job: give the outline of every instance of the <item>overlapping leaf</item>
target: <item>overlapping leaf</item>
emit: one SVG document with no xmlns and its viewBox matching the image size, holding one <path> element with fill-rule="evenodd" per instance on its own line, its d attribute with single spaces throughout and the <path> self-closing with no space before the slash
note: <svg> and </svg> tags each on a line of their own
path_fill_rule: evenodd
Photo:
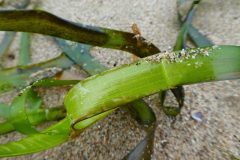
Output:
<svg viewBox="0 0 240 160">
<path fill-rule="evenodd" d="M 105 72 L 82 81 L 70 90 L 65 99 L 65 103 L 68 113 L 66 119 L 38 134 L 31 136 L 17 142 L 13 142 L 6 144 L 0 146 L 0 156 L 11 156 L 37 152 L 57 145 L 64 142 L 69 138 L 70 131 L 71 127 L 75 132 L 81 131 L 88 126 L 111 113 L 119 106 L 140 98 L 150 94 L 155 93 L 161 90 L 168 89 L 179 85 L 196 83 L 214 80 L 233 79 L 240 78 L 240 55 L 240 47 L 234 46 L 221 46 L 215 47 L 193 49 L 186 50 L 186 55 L 182 55 L 179 52 L 170 54 L 175 55 L 173 59 L 169 54 L 159 60 L 159 55 L 155 55 L 139 61 L 130 65 L 125 65 Z M 144 83 L 147 81 L 150 81 L 154 83 Z M 55 136 L 54 132 L 60 133 Z M 232 67 L 223 67 L 227 65 Z M 123 72 L 125 76 L 121 76 Z M 121 83 L 126 81 L 129 83 Z M 96 99 L 93 103 L 92 99 Z M 30 148 L 28 147 L 32 144 Z"/>
</svg>

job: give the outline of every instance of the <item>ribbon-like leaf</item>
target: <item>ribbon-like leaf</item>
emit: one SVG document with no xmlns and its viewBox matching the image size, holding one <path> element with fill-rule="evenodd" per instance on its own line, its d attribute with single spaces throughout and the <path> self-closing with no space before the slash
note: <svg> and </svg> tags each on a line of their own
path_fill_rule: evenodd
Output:
<svg viewBox="0 0 240 160">
<path fill-rule="evenodd" d="M 62 70 L 70 68 L 73 64 L 73 62 L 69 60 L 66 56 L 62 54 L 58 57 L 38 64 L 35 64 L 27 66 L 19 66 L 11 68 L 6 68 L 2 70 L 0 70 L 0 93 L 12 90 L 13 89 L 23 88 L 29 85 L 38 80 L 51 77 L 55 75 L 57 73 L 62 71 Z"/>
<path fill-rule="evenodd" d="M 36 10 L 7 10 L 5 11 L 0 11 L 0 30 L 11 31 L 15 31 L 30 32 L 44 34 L 54 36 L 65 39 L 87 44 L 108 48 L 117 49 L 130 52 L 140 57 L 143 57 L 160 52 L 159 49 L 152 44 L 148 43 L 143 37 L 136 38 L 135 34 L 126 32 L 109 29 L 78 24 L 65 20 L 49 13 L 44 11 Z"/>
<path fill-rule="evenodd" d="M 67 109 L 67 117 L 59 123 L 40 133 L 26 138 L 16 142 L 0 145 L 0 157 L 19 155 L 41 151 L 57 145 L 64 142 L 69 138 L 69 134 L 73 135 L 76 132 L 81 131 L 101 118 L 103 118 L 112 112 L 120 106 L 140 98 L 163 90 L 170 89 L 178 85 L 189 84 L 211 81 L 240 78 L 240 47 L 236 46 L 216 46 L 212 47 L 191 49 L 186 50 L 184 56 L 180 51 L 163 55 L 155 55 L 142 59 L 138 62 L 128 65 L 124 65 L 86 79 L 80 82 L 72 88 L 65 98 L 64 102 Z M 71 133 L 71 127 L 73 130 Z"/>
<path fill-rule="evenodd" d="M 24 134 L 32 134 L 37 133 L 37 130 L 31 124 L 27 113 L 31 111 L 36 111 L 40 107 L 42 102 L 41 100 L 31 88 L 26 88 L 21 94 L 14 99 L 11 105 L 10 111 L 10 115 L 8 119 L 13 125 L 16 130 Z"/>
</svg>

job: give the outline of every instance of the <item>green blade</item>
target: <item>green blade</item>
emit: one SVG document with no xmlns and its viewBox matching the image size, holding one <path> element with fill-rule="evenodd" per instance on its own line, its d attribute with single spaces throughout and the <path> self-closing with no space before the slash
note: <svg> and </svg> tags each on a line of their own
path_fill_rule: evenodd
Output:
<svg viewBox="0 0 240 160">
<path fill-rule="evenodd" d="M 23 32 L 22 34 L 21 32 L 20 45 L 19 64 L 21 66 L 29 65 L 28 64 L 30 61 L 30 34 L 25 32 Z"/>
<path fill-rule="evenodd" d="M 70 132 L 70 122 L 68 118 L 65 118 L 57 124 L 47 129 L 41 133 L 32 135 L 28 137 L 21 140 L 15 142 L 11 142 L 6 144 L 0 145 L 0 157 L 4 157 L 15 156 L 20 155 L 33 153 L 48 149 L 58 145 L 68 140 Z"/>
<path fill-rule="evenodd" d="M 33 125 L 39 124 L 43 122 L 51 120 L 55 120 L 63 117 L 65 115 L 64 111 L 66 110 L 60 108 L 46 109 L 38 109 L 41 105 L 41 100 L 37 95 L 31 88 L 32 87 L 45 87 L 60 86 L 77 84 L 80 80 L 59 80 L 49 79 L 45 79 L 36 82 L 32 85 L 25 89 L 22 94 L 14 99 L 13 103 L 10 107 L 2 103 L 0 103 L 0 116 L 4 117 L 6 120 L 5 122 L 0 124 L 0 134 L 1 134 L 12 131 L 15 129 L 20 132 L 24 134 L 29 134 L 36 133 L 35 129 L 33 129 Z"/>
<path fill-rule="evenodd" d="M 182 48 L 186 48 L 185 45 L 186 40 L 189 28 L 191 26 L 192 20 L 193 17 L 196 11 L 197 5 L 200 2 L 198 1 L 194 1 L 191 6 L 190 10 L 189 10 L 185 19 L 183 23 L 180 31 L 178 35 L 177 40 L 174 47 L 174 51 L 181 50 Z"/>
<path fill-rule="evenodd" d="M 4 35 L 2 42 L 0 45 L 0 57 L 6 53 L 12 42 L 13 41 L 16 34 L 15 32 L 6 32 Z M 22 3 L 16 5 L 15 8 L 18 9 L 23 9 L 27 7 L 29 5 L 30 1 L 31 0 L 25 0 L 23 1 L 22 2 Z"/>
<path fill-rule="evenodd" d="M 191 25 L 190 25 L 188 29 L 188 33 L 193 42 L 197 45 L 195 46 L 201 47 L 205 47 L 212 46 L 213 44 L 212 42 L 199 32 L 196 28 Z"/>
<path fill-rule="evenodd" d="M 152 44 L 147 43 L 145 39 L 141 37 L 139 38 L 135 38 L 135 34 L 131 33 L 120 31 L 104 28 L 82 25 L 67 21 L 49 13 L 44 11 L 36 10 L 15 10 L 9 11 L 0 11 L 0 30 L 11 31 L 15 31 L 30 32 L 44 34 L 54 36 L 61 38 L 78 42 L 107 48 L 118 49 L 130 52 L 137 55 L 137 56 L 142 57 L 153 54 L 158 53 L 159 49 Z M 18 19 L 18 21 L 15 20 Z"/>
<path fill-rule="evenodd" d="M 10 114 L 8 118 L 8 121 L 10 121 L 16 130 L 24 134 L 32 134 L 39 133 L 31 123 L 30 121 L 27 113 L 32 111 L 36 111 L 40 107 L 42 102 L 40 97 L 38 97 L 36 93 L 30 88 L 26 88 L 21 94 L 22 95 L 17 96 L 13 101 L 10 108 Z"/>
<path fill-rule="evenodd" d="M 29 121 L 30 121 L 31 125 L 36 125 L 40 124 L 44 122 L 50 121 L 57 120 L 64 118 L 66 116 L 65 109 L 64 107 L 55 107 L 57 108 L 43 109 L 41 108 L 35 111 L 32 111 L 27 113 Z M 15 130 L 15 128 L 11 122 L 9 120 L 2 123 L 0 123 L 0 134 L 5 134 L 7 133 Z M 0 107 L 0 111 L 1 113 L 1 109 Z M 6 107 L 10 108 L 9 106 Z M 1 104 L 0 106 L 1 108 Z"/>
<path fill-rule="evenodd" d="M 192 25 L 191 22 L 192 20 L 188 18 L 188 16 L 191 12 L 191 10 L 195 10 L 198 5 L 201 1 L 202 0 L 192 1 L 193 2 L 186 0 L 178 0 L 178 14 L 180 21 L 182 21 L 183 24 L 189 21 L 189 24 L 187 30 L 188 34 L 193 42 L 194 42 L 197 47 L 204 47 L 211 46 L 214 44 L 208 39 Z M 189 6 L 190 4 L 188 12 L 184 13 L 181 13 L 181 11 L 184 7 L 185 9 Z M 184 21 L 183 18 L 183 17 L 186 17 Z M 180 48 L 179 49 L 180 51 Z"/>
<path fill-rule="evenodd" d="M 134 101 L 126 105 L 127 107 L 128 105 L 128 110 L 130 110 L 130 112 L 132 115 L 138 122 L 139 123 L 143 125 L 147 125 L 149 126 L 155 122 L 156 121 L 156 117 L 153 111 L 148 105 L 147 103 L 142 100 L 139 99 L 139 100 Z"/>
<path fill-rule="evenodd" d="M 44 78 L 48 78 L 53 76 L 57 73 L 65 69 L 71 68 L 69 67 L 73 65 L 73 62 L 68 59 L 67 57 L 62 54 L 62 55 L 58 57 L 38 64 L 34 64 L 29 66 L 19 66 L 11 68 L 7 68 L 2 70 L 0 70 L 0 93 L 1 93 L 12 90 L 13 89 L 23 88 L 31 84 L 36 81 Z"/>
<path fill-rule="evenodd" d="M 80 82 L 72 88 L 66 96 L 64 102 L 67 109 L 67 117 L 62 121 L 39 134 L 33 135 L 19 141 L 0 145 L 0 157 L 12 156 L 32 153 L 47 149 L 55 146 L 66 141 L 69 137 L 71 126 L 74 131 L 80 131 L 100 119 L 111 113 L 120 106 L 145 96 L 180 85 L 228 79 L 233 79 L 240 78 L 240 46 L 214 46 L 214 47 L 191 49 L 186 50 L 184 55 L 180 52 L 170 53 L 163 55 L 155 55 L 148 57 L 129 65 L 124 65 L 107 71 L 92 77 L 86 79 Z"/>
<path fill-rule="evenodd" d="M 65 40 L 59 39 L 55 38 L 57 39 L 55 39 L 57 43 L 63 50 L 66 55 L 77 64 L 81 67 L 88 73 L 91 75 L 96 75 L 94 74 L 100 73 L 106 70 L 107 70 L 107 68 L 101 64 L 100 63 L 100 62 L 92 57 L 90 53 L 91 46 L 77 43 L 68 44 Z M 127 105 L 130 112 L 136 120 L 140 123 L 145 125 L 149 125 L 153 123 L 156 120 L 155 115 L 151 108 L 142 100 L 138 100 L 138 101 L 131 102 L 131 104 Z"/>
<path fill-rule="evenodd" d="M 10 46 L 13 41 L 16 34 L 15 32 L 6 32 L 4 35 L 3 39 L 0 45 L 0 57 L 2 57 L 8 50 Z"/>
<path fill-rule="evenodd" d="M 66 41 L 62 39 L 56 38 L 55 40 L 57 43 L 62 49 L 67 56 L 74 62 L 82 67 L 85 71 L 91 75 L 93 75 L 97 74 L 106 70 L 107 68 L 101 64 L 100 63 L 100 62 L 90 55 L 90 50 L 92 47 L 93 46 L 83 44 L 75 43 L 70 44 L 66 42 Z"/>
<path fill-rule="evenodd" d="M 9 106 L 5 104 L 0 102 L 0 118 L 2 118 L 6 119 L 9 115 L 10 107 Z"/>
<path fill-rule="evenodd" d="M 72 88 L 65 98 L 65 104 L 73 126 L 76 130 L 75 126 L 78 122 L 84 120 L 101 113 L 115 108 L 119 106 L 148 95 L 158 92 L 158 91 L 173 88 L 180 85 L 196 83 L 215 80 L 232 79 L 240 77 L 239 71 L 240 67 L 240 47 L 234 46 L 221 46 L 217 47 L 213 47 L 184 50 L 184 54 L 176 52 L 180 54 L 172 53 L 162 56 L 156 55 L 143 59 L 136 63 L 129 65 L 127 65 L 104 72 L 96 76 L 85 79 Z M 101 93 L 101 96 L 97 93 Z M 93 98 L 96 101 L 92 101 Z"/>
<path fill-rule="evenodd" d="M 148 160 L 152 159 L 153 148 L 154 144 L 154 136 L 155 128 L 156 128 L 155 124 L 152 124 L 152 126 L 150 126 L 147 132 L 147 135 L 143 138 L 145 139 L 141 140 L 133 150 L 122 159 L 124 160 Z"/>
</svg>

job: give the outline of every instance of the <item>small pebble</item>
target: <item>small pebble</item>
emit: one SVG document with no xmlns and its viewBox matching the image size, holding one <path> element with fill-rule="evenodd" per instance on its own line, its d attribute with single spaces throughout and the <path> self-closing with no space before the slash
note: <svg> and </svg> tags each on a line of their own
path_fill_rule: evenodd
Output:
<svg viewBox="0 0 240 160">
<path fill-rule="evenodd" d="M 194 110 L 191 112 L 191 116 L 195 121 L 199 122 L 202 122 L 203 116 L 203 115 L 201 111 Z"/>
</svg>

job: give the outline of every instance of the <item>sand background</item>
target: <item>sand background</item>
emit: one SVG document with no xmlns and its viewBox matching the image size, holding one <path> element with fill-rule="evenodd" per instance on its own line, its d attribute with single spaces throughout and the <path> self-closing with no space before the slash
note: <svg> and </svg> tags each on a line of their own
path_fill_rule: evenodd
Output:
<svg viewBox="0 0 240 160">
<path fill-rule="evenodd" d="M 231 159 L 230 154 L 240 158 L 240 80 L 215 82 L 186 86 L 186 97 L 185 106 L 182 111 L 175 124 L 172 126 L 172 120 L 162 113 L 159 109 L 159 99 L 157 95 L 153 95 L 145 99 L 155 111 L 157 118 L 157 128 L 155 134 L 154 154 L 152 156 L 152 160 L 169 159 Z M 120 1 L 108 0 L 41 0 L 41 8 L 63 18 L 76 22 L 122 30 L 131 32 L 131 25 L 134 23 L 138 24 L 143 36 L 152 42 L 162 50 L 168 49 L 174 45 L 180 25 L 177 16 L 177 11 L 176 0 L 122 0 Z M 126 154 L 143 138 L 145 134 L 140 125 L 135 122 L 127 112 L 121 111 L 117 111 L 88 129 L 76 139 L 44 152 L 16 158 L 7 158 L 5 159 L 64 160 L 62 159 L 116 160 L 120 159 Z M 225 44 L 240 45 L 240 0 L 203 0 L 197 11 L 193 21 L 193 25 L 216 44 Z M 47 37 L 33 33 L 32 40 L 32 62 L 34 63 L 55 57 L 62 51 Z M 118 65 L 131 62 L 131 55 L 125 52 L 107 49 L 102 49 L 97 47 L 93 49 L 92 54 L 100 59 L 102 63 L 110 68 L 114 65 Z M 60 90 L 54 89 L 50 90 L 42 91 L 45 103 L 53 106 L 62 102 L 63 94 L 58 94 L 61 92 L 65 93 L 64 89 Z M 6 57 L 2 63 L 6 66 L 13 66 L 17 64 L 19 38 L 17 37 L 9 52 L 16 56 L 15 60 L 10 60 Z M 191 119 L 191 111 L 197 110 L 202 112 L 204 116 L 203 121 L 199 123 Z M 1 136 L 0 141 L 3 143 L 19 137 L 17 133 Z M 10 103 L 13 93 L 1 95 L 0 101 Z M 73 67 L 71 70 L 79 74 Z"/>
</svg>

